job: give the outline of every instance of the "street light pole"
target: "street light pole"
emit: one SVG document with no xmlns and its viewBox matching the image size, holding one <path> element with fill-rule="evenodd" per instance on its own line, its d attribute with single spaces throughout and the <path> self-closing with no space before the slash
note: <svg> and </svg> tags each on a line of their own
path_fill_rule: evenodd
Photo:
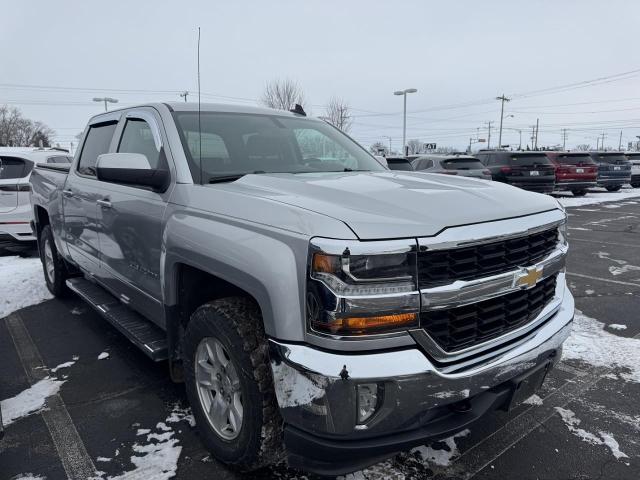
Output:
<svg viewBox="0 0 640 480">
<path fill-rule="evenodd" d="M 184 101 L 187 102 L 187 98 L 189 94 L 188 90 L 183 92 L 178 95 L 183 98 L 184 98 Z"/>
<path fill-rule="evenodd" d="M 105 112 L 108 112 L 107 103 L 118 103 L 118 99 L 113 98 L 109 97 L 94 97 L 93 100 L 95 102 L 104 102 Z"/>
<path fill-rule="evenodd" d="M 503 121 L 504 107 L 504 103 L 510 101 L 511 99 L 506 97 L 503 93 L 501 97 L 496 97 L 496 100 L 501 100 L 501 111 L 500 124 L 499 137 L 499 141 L 498 148 L 501 148 L 502 142 L 501 143 L 502 131 Z"/>
<path fill-rule="evenodd" d="M 406 98 L 408 93 L 416 93 L 417 89 L 413 88 L 409 88 L 404 90 L 394 92 L 394 95 L 400 96 L 401 94 L 403 97 L 403 155 L 406 155 Z"/>
</svg>

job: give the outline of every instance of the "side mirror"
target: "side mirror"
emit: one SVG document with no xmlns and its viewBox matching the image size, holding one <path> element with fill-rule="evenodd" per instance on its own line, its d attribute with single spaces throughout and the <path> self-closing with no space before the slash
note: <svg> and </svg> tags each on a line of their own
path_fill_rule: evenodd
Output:
<svg viewBox="0 0 640 480">
<path fill-rule="evenodd" d="M 96 163 L 97 179 L 102 181 L 127 185 L 149 187 L 154 191 L 159 192 L 163 192 L 167 190 L 170 182 L 170 174 L 168 170 L 158 169 L 152 169 L 145 155 L 136 153 L 109 153 L 99 155 Z"/>
</svg>

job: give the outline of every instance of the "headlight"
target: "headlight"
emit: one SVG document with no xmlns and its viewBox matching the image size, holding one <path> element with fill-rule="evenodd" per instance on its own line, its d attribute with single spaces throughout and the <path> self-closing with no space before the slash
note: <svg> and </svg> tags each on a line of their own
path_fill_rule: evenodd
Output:
<svg viewBox="0 0 640 480">
<path fill-rule="evenodd" d="M 559 238 L 559 243 L 564 246 L 568 246 L 567 227 L 567 218 L 565 217 L 564 221 L 558 226 Z"/>
<path fill-rule="evenodd" d="M 307 317 L 312 331 L 339 336 L 387 333 L 418 325 L 419 297 L 416 280 L 416 246 L 409 241 L 375 242 L 350 242 L 316 239 L 310 256 L 309 279 L 307 286 Z"/>
</svg>

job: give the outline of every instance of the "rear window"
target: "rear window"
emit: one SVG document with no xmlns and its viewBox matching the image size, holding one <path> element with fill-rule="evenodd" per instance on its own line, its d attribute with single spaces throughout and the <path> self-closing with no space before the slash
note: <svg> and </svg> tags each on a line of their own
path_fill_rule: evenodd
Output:
<svg viewBox="0 0 640 480">
<path fill-rule="evenodd" d="M 521 166 L 542 165 L 551 164 L 551 162 L 546 155 L 519 154 L 511 155 L 509 161 L 510 165 L 515 166 Z"/>
<path fill-rule="evenodd" d="M 581 155 L 561 155 L 563 154 L 557 156 L 556 160 L 558 163 L 570 165 L 587 164 L 595 164 L 595 163 L 589 154 Z"/>
<path fill-rule="evenodd" d="M 402 159 L 391 159 L 387 158 L 387 162 L 390 169 L 393 170 L 410 171 L 414 171 L 411 164 L 408 160 Z"/>
<path fill-rule="evenodd" d="M 26 174 L 25 162 L 20 159 L 12 157 L 0 157 L 0 180 L 9 179 L 15 179 L 24 177 Z"/>
<path fill-rule="evenodd" d="M 72 161 L 71 157 L 65 156 L 56 156 L 54 157 L 50 157 L 47 159 L 47 163 L 64 164 L 68 164 Z"/>
<path fill-rule="evenodd" d="M 477 159 L 462 158 L 458 159 L 445 160 L 441 162 L 442 168 L 452 170 L 458 169 L 462 170 L 479 169 L 485 168 L 481 161 Z"/>
<path fill-rule="evenodd" d="M 597 161 L 605 163 L 616 164 L 620 164 L 622 163 L 626 164 L 628 161 L 626 157 L 622 154 L 617 153 L 615 154 L 596 154 Z"/>
</svg>

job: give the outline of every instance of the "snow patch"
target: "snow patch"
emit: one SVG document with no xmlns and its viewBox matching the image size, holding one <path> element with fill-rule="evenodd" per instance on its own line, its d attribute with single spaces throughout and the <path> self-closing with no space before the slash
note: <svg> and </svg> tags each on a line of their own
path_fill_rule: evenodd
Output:
<svg viewBox="0 0 640 480">
<path fill-rule="evenodd" d="M 31 473 L 26 473 L 24 474 L 20 474 L 17 476 L 12 478 L 11 480 L 46 480 L 46 477 L 44 476 L 39 475 L 35 475 Z"/>
<path fill-rule="evenodd" d="M 61 386 L 64 382 L 46 377 L 14 397 L 1 401 L 0 406 L 4 426 L 9 425 L 17 420 L 40 410 L 45 406 L 46 398 L 58 393 Z"/>
<path fill-rule="evenodd" d="M 274 381 L 274 385 L 279 405 L 282 408 L 300 406 L 309 404 L 315 400 L 324 396 L 328 381 L 325 377 L 315 376 L 311 374 L 303 375 L 298 372 L 283 362 L 278 365 L 272 365 Z"/>
<path fill-rule="evenodd" d="M 570 432 L 577 436 L 586 442 L 595 445 L 607 445 L 616 459 L 625 458 L 629 457 L 619 449 L 619 445 L 611 433 L 600 431 L 599 433 L 600 437 L 579 427 L 581 420 L 576 417 L 573 411 L 559 407 L 554 407 L 561 417 Z"/>
<path fill-rule="evenodd" d="M 13 312 L 32 305 L 37 304 L 45 300 L 53 298 L 46 286 L 43 273 L 42 264 L 39 258 L 21 258 L 17 256 L 8 256 L 4 257 L 0 257 L 0 276 L 3 280 L 2 285 L 2 300 L 0 300 L 0 318 L 6 317 Z"/>
<path fill-rule="evenodd" d="M 99 354 L 97 358 L 100 360 L 106 359 L 110 356 L 108 352 L 103 352 Z"/>
<path fill-rule="evenodd" d="M 187 421 L 191 427 L 195 427 L 196 425 L 195 419 L 190 408 L 183 408 L 178 404 L 174 405 L 174 406 L 170 416 L 165 420 L 168 423 L 177 423 L 183 421 Z"/>
<path fill-rule="evenodd" d="M 455 440 L 456 438 L 465 437 L 470 433 L 470 430 L 466 429 L 450 437 L 449 437 L 438 443 L 444 443 L 445 448 L 441 449 L 436 449 L 431 446 L 421 446 L 414 449 L 411 451 L 419 453 L 424 461 L 440 466 L 447 466 L 451 464 L 452 459 L 458 455 L 458 449 Z"/>
<path fill-rule="evenodd" d="M 604 189 L 597 188 L 599 189 L 590 189 L 588 195 L 584 197 L 556 197 L 559 202 L 565 207 L 578 207 L 599 204 L 604 202 L 619 201 L 631 198 L 640 197 L 640 192 L 638 189 L 624 188 L 617 192 L 608 192 Z"/>
<path fill-rule="evenodd" d="M 627 328 L 627 326 L 623 324 L 610 324 L 609 323 L 608 328 L 615 330 L 626 330 Z"/>
<path fill-rule="evenodd" d="M 595 290 L 591 289 L 587 289 L 586 291 L 585 289 L 585 294 L 589 295 L 593 295 L 595 292 Z"/>
<path fill-rule="evenodd" d="M 525 404 L 534 405 L 538 406 L 543 405 L 543 400 L 536 394 L 533 395 L 522 402 Z"/>
<path fill-rule="evenodd" d="M 55 367 L 50 369 L 50 373 L 54 373 L 61 369 L 70 367 L 76 363 L 76 361 L 69 361 L 58 365 Z"/>
<path fill-rule="evenodd" d="M 576 309 L 572 333 L 563 346 L 563 360 L 572 359 L 584 361 L 594 366 L 612 368 L 620 368 L 626 370 L 619 375 L 626 380 L 640 383 L 640 339 L 618 336 L 605 330 L 605 324 L 584 314 Z"/>
<path fill-rule="evenodd" d="M 98 462 L 110 462 L 113 460 L 110 458 L 98 456 L 96 460 Z"/>
</svg>

